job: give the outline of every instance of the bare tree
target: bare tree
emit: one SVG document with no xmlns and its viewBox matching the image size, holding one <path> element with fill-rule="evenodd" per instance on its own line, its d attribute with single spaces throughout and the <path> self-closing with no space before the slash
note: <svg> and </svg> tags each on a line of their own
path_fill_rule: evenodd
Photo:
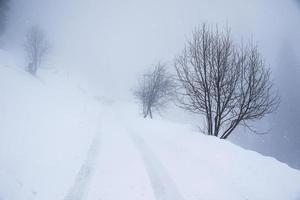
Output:
<svg viewBox="0 0 300 200">
<path fill-rule="evenodd" d="M 251 43 L 247 45 L 236 45 L 231 38 L 229 29 L 219 32 L 218 28 L 214 29 L 203 23 L 203 26 L 195 30 L 192 38 L 187 44 L 182 54 L 175 59 L 175 67 L 178 77 L 179 87 L 179 98 L 181 107 L 191 112 L 204 115 L 206 123 L 205 132 L 209 135 L 211 135 L 225 139 L 230 135 L 237 126 L 242 125 L 252 130 L 249 122 L 259 119 L 272 112 L 279 106 L 279 96 L 274 92 L 272 83 L 270 80 L 270 70 L 266 68 L 263 60 L 256 46 Z"/>
<path fill-rule="evenodd" d="M 25 41 L 24 47 L 27 54 L 27 56 L 29 60 L 29 64 L 27 65 L 27 69 L 31 74 L 35 75 L 43 60 L 47 54 L 49 50 L 50 46 L 43 31 L 37 26 L 32 26 L 28 31 L 26 36 Z"/>
<path fill-rule="evenodd" d="M 7 19 L 7 15 L 10 8 L 9 4 L 11 3 L 10 0 L 0 0 L 0 36 L 5 31 Z"/>
<path fill-rule="evenodd" d="M 153 116 L 153 111 L 159 111 L 166 106 L 166 105 L 171 99 L 174 93 L 173 89 L 174 87 L 174 82 L 171 76 L 168 72 L 166 66 L 159 63 L 155 67 L 153 71 L 143 74 L 142 78 L 140 79 L 137 87 L 134 91 L 134 95 L 140 102 L 142 107 L 144 118 L 145 118 L 149 115 L 151 119 Z"/>
</svg>

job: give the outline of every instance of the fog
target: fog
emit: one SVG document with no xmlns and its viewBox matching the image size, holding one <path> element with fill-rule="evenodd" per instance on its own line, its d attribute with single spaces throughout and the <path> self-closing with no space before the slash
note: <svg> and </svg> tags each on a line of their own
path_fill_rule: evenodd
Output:
<svg viewBox="0 0 300 200">
<path fill-rule="evenodd" d="M 154 0 L 150 1 L 132 0 L 127 1 L 115 0 L 15 0 L 12 5 L 5 40 L 5 48 L 14 50 L 22 56 L 22 43 L 27 28 L 34 24 L 39 24 L 45 31 L 52 44 L 51 55 L 47 62 L 49 68 L 55 68 L 81 77 L 82 81 L 92 87 L 100 95 L 119 101 L 132 101 L 131 89 L 135 84 L 139 74 L 159 61 L 166 63 L 172 68 L 174 58 L 181 51 L 194 28 L 204 22 L 215 25 L 231 27 L 232 33 L 237 42 L 251 39 L 257 42 L 267 64 L 271 68 L 275 86 L 280 90 L 281 102 L 278 112 L 256 124 L 263 131 L 268 130 L 268 134 L 256 135 L 241 129 L 240 133 L 233 137 L 232 141 L 246 148 L 253 149 L 267 155 L 274 156 L 278 159 L 300 169 L 300 108 L 299 104 L 300 90 L 300 7 L 298 1 L 286 0 L 257 0 L 249 1 L 231 0 L 227 1 L 217 0 Z M 187 114 L 186 119 L 190 119 Z"/>
</svg>

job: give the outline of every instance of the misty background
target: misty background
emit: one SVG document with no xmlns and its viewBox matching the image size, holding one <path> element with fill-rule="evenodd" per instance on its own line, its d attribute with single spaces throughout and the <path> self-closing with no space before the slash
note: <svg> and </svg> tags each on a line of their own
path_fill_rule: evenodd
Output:
<svg viewBox="0 0 300 200">
<path fill-rule="evenodd" d="M 281 97 L 281 103 L 277 112 L 257 123 L 258 131 L 268 131 L 268 134 L 259 135 L 250 133 L 243 129 L 237 129 L 230 140 L 243 147 L 257 151 L 265 155 L 272 156 L 300 170 L 300 108 L 299 104 L 300 88 L 300 2 L 295 0 L 258 0 L 248 1 L 230 0 L 226 1 L 218 0 L 154 0 L 150 1 L 132 0 L 127 1 L 111 0 L 12 0 L 9 13 L 6 32 L 2 39 L 2 48 L 12 51 L 24 58 L 24 62 L 20 62 L 18 66 L 22 67 L 26 64 L 22 46 L 26 29 L 35 24 L 39 24 L 45 32 L 52 44 L 51 53 L 46 65 L 45 69 L 79 77 L 82 85 L 87 85 L 95 91 L 97 95 L 108 99 L 120 101 L 132 101 L 132 87 L 136 84 L 137 78 L 143 71 L 160 61 L 165 63 L 172 69 L 174 57 L 179 54 L 194 28 L 204 22 L 231 27 L 234 38 L 237 42 L 252 39 L 257 42 L 267 64 L 272 69 L 272 77 Z M 175 106 L 171 106 L 164 116 L 183 123 L 188 122 L 196 124 L 198 117 L 184 113 L 183 117 L 174 117 L 174 113 L 181 113 Z"/>
</svg>

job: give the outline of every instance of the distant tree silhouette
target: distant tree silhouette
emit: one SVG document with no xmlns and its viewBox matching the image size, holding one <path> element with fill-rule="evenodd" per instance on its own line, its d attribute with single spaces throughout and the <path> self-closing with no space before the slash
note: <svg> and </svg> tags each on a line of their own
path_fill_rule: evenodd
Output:
<svg viewBox="0 0 300 200">
<path fill-rule="evenodd" d="M 6 26 L 7 13 L 9 9 L 9 4 L 10 0 L 0 0 L 0 33 L 1 35 L 4 31 Z"/>
<path fill-rule="evenodd" d="M 27 54 L 28 60 L 29 58 L 29 63 L 27 67 L 27 71 L 33 75 L 35 75 L 43 60 L 47 54 L 50 47 L 50 46 L 43 31 L 37 26 L 32 26 L 28 31 L 27 33 L 25 42 L 24 47 Z"/>
<path fill-rule="evenodd" d="M 148 116 L 153 117 L 153 111 L 158 111 L 165 107 L 170 100 L 173 94 L 174 82 L 171 76 L 168 72 L 166 66 L 158 63 L 152 71 L 143 74 L 143 75 L 139 81 L 138 85 L 134 92 L 134 96 L 138 99 L 141 104 L 143 112 L 144 118 Z"/>
</svg>

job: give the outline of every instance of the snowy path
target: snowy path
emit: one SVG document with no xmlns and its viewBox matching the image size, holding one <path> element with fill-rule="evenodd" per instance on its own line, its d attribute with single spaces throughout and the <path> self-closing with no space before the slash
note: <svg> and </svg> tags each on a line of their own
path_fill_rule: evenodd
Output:
<svg viewBox="0 0 300 200">
<path fill-rule="evenodd" d="M 129 137 L 125 128 L 121 125 L 119 120 L 116 117 L 114 113 L 108 111 L 105 117 L 102 122 L 101 132 L 103 133 L 101 140 L 101 151 L 99 152 L 98 159 L 99 163 L 97 164 L 95 172 L 91 181 L 90 188 L 86 200 L 156 200 L 149 178 L 142 159 L 138 151 Z"/>
<path fill-rule="evenodd" d="M 98 156 L 99 164 L 96 163 L 96 169 L 90 185 L 90 189 L 86 199 L 91 200 L 97 199 L 100 200 L 116 200 L 120 199 L 137 200 L 184 200 L 177 189 L 176 185 L 163 165 L 160 161 L 148 146 L 144 140 L 128 128 L 128 124 L 124 123 L 124 118 L 120 118 L 117 114 L 112 112 L 111 114 L 104 119 L 101 131 L 103 134 L 101 140 L 101 151 Z"/>
<path fill-rule="evenodd" d="M 279 174 L 287 166 L 281 165 L 272 165 L 277 161 L 270 159 L 262 159 L 255 153 L 241 149 L 227 142 L 217 141 L 213 138 L 203 136 L 189 130 L 189 127 L 156 120 L 143 120 L 117 110 L 106 109 L 105 116 L 101 120 L 101 150 L 98 154 L 99 138 L 93 142 L 89 151 L 87 160 L 83 165 L 68 195 L 64 200 L 173 200 L 226 199 L 298 199 L 298 189 L 296 183 L 298 178 L 291 179 L 295 173 L 291 170 L 289 176 Z M 276 176 L 280 176 L 285 184 L 277 183 L 288 191 L 292 191 L 291 194 L 276 190 L 276 196 L 272 190 L 263 190 L 264 186 L 272 184 L 273 180 L 267 178 L 272 176 L 266 173 L 274 169 Z M 262 170 L 256 168 L 256 163 L 248 162 L 247 158 L 260 163 Z M 244 175 L 246 170 L 251 176 L 241 179 Z M 216 188 L 221 188 L 218 193 L 214 192 Z M 236 162 L 237 157 L 243 162 Z M 255 185 L 249 184 L 248 178 Z M 211 153 L 203 153 L 204 150 Z M 295 182 L 289 183 L 290 179 Z M 284 198 L 287 196 L 292 198 Z"/>
<path fill-rule="evenodd" d="M 73 185 L 68 192 L 64 200 L 81 200 L 85 199 L 91 178 L 95 169 L 96 165 L 97 157 L 99 149 L 100 143 L 100 138 L 101 134 L 96 134 L 96 135 L 91 144 L 89 148 L 85 162 L 82 165 L 78 173 L 77 174 L 74 182 Z"/>
<path fill-rule="evenodd" d="M 168 174 L 167 170 L 165 168 L 143 139 L 135 134 L 130 135 L 136 146 L 139 150 L 141 154 L 150 179 L 152 184 L 152 187 L 154 191 L 156 198 L 156 200 L 183 200 L 183 198 L 178 190 L 176 185 L 172 179 Z"/>
</svg>

